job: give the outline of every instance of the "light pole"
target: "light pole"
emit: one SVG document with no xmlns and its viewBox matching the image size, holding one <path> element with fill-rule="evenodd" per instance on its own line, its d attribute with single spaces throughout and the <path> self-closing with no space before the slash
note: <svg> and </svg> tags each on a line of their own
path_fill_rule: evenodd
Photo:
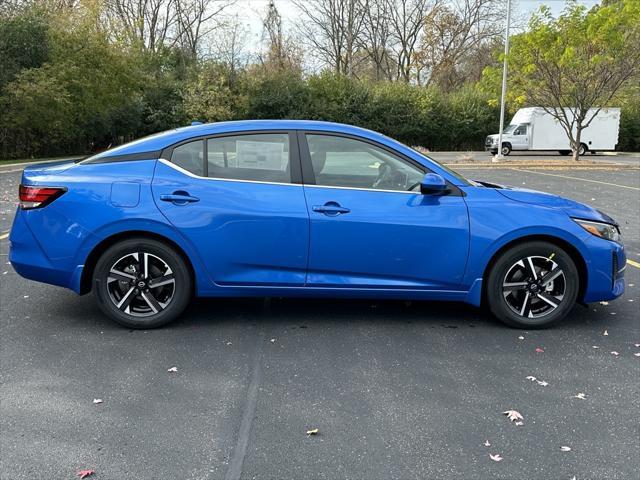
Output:
<svg viewBox="0 0 640 480">
<path fill-rule="evenodd" d="M 502 141 L 504 121 L 507 74 L 507 58 L 509 51 L 509 38 L 510 22 L 511 0 L 507 0 L 507 13 L 506 20 L 505 41 L 505 45 L 503 66 L 502 87 L 501 97 L 500 118 L 498 142 L 498 151 L 492 161 L 496 162 L 504 159 L 502 152 Z"/>
</svg>

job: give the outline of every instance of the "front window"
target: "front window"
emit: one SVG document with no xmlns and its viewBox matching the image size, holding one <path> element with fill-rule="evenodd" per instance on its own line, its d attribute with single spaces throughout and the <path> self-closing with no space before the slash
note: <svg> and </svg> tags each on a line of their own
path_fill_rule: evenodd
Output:
<svg viewBox="0 0 640 480">
<path fill-rule="evenodd" d="M 515 135 L 526 135 L 527 130 L 527 126 L 525 125 L 520 125 L 515 129 L 514 134 Z"/>
<path fill-rule="evenodd" d="M 318 134 L 306 134 L 315 178 L 317 185 L 385 190 L 404 191 L 412 190 L 417 188 L 425 172 L 416 166 L 370 143 L 350 138 Z"/>
</svg>

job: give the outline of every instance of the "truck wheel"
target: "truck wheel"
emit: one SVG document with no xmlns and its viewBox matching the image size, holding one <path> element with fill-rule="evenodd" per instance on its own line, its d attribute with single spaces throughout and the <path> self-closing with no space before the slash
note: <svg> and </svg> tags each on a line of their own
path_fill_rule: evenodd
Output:
<svg viewBox="0 0 640 480">
<path fill-rule="evenodd" d="M 578 149 L 578 154 L 581 156 L 586 154 L 588 150 L 588 148 L 585 143 L 581 143 L 580 146 L 579 151 Z"/>
<path fill-rule="evenodd" d="M 490 152 L 492 155 L 496 155 L 498 152 L 498 150 L 496 149 L 491 149 Z"/>
<path fill-rule="evenodd" d="M 564 156 L 568 156 L 571 152 L 571 150 L 559 150 L 559 154 Z"/>
<path fill-rule="evenodd" d="M 512 149 L 510 144 L 508 143 L 503 143 L 501 153 L 503 154 L 501 155 L 507 156 L 511 153 Z"/>
</svg>

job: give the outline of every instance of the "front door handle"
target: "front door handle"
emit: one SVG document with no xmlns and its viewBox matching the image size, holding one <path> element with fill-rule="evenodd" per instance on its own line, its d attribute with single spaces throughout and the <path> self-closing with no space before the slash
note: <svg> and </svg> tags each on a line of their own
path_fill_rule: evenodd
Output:
<svg viewBox="0 0 640 480">
<path fill-rule="evenodd" d="M 336 202 L 328 202 L 324 205 L 316 205 L 312 206 L 312 210 L 315 212 L 323 213 L 328 216 L 336 216 L 342 214 L 350 213 L 350 209 L 341 206 Z"/>
<path fill-rule="evenodd" d="M 160 194 L 160 200 L 164 201 L 171 202 L 177 205 L 184 205 L 188 203 L 199 202 L 200 198 L 189 195 L 188 192 L 180 191 L 176 191 L 171 194 Z"/>
</svg>

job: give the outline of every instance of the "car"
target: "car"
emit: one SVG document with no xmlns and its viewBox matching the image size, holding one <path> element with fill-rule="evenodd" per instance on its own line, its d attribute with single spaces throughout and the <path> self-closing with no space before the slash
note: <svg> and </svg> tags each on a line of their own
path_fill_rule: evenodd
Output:
<svg viewBox="0 0 640 480">
<path fill-rule="evenodd" d="M 564 318 L 576 304 L 615 299 L 624 293 L 625 252 L 618 226 L 612 218 L 589 206 L 552 194 L 469 180 L 423 154 L 381 134 L 353 126 L 327 122 L 296 120 L 255 120 L 192 125 L 152 135 L 81 160 L 33 165 L 24 169 L 19 193 L 20 201 L 10 235 L 10 261 L 16 271 L 25 278 L 68 288 L 81 295 L 92 292 L 100 309 L 110 318 L 129 328 L 156 328 L 178 318 L 193 297 L 335 297 L 459 301 L 487 308 L 506 325 L 530 329 L 546 327 Z"/>
</svg>

